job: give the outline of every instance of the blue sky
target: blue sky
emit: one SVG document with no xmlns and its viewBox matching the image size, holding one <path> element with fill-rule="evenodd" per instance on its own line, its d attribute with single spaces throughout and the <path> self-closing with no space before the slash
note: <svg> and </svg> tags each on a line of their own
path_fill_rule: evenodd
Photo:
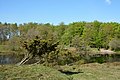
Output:
<svg viewBox="0 0 120 80">
<path fill-rule="evenodd" d="M 58 24 L 61 22 L 67 23 L 79 21 L 88 21 L 88 22 L 96 20 L 104 22 L 112 22 L 110 21 L 116 22 L 120 22 L 120 0 L 0 0 L 0 22 L 16 23 L 20 24 L 21 23 L 33 22 L 44 23 Z"/>
</svg>

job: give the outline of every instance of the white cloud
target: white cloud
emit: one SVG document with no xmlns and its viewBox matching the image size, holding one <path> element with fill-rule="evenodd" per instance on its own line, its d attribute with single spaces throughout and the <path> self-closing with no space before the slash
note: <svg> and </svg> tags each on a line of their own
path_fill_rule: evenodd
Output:
<svg viewBox="0 0 120 80">
<path fill-rule="evenodd" d="M 112 3 L 111 0 L 104 0 L 110 5 Z"/>
</svg>

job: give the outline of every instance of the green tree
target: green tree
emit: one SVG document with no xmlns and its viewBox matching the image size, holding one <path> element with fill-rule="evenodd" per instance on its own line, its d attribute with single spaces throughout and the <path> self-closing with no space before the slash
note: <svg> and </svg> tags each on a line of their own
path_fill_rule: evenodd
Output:
<svg viewBox="0 0 120 80">
<path fill-rule="evenodd" d="M 48 55 L 48 53 L 53 52 L 51 51 L 56 51 L 56 48 L 59 43 L 60 42 L 52 43 L 51 40 L 42 40 L 38 38 L 40 37 L 36 36 L 36 38 L 30 41 L 27 41 L 23 42 L 23 48 L 25 48 L 26 49 L 28 53 L 26 53 L 24 58 L 18 65 L 24 64 L 25 63 L 30 59 L 35 57 L 38 56 L 38 57 L 41 58 L 41 56 L 45 54 Z M 39 59 L 38 63 L 39 61 L 40 63 L 40 59 Z"/>
<path fill-rule="evenodd" d="M 70 24 L 67 26 L 69 26 L 65 31 L 65 32 L 61 38 L 62 43 L 65 45 L 69 45 L 69 47 L 72 42 L 72 38 L 77 35 L 80 37 L 82 36 L 84 28 L 85 23 L 83 22 L 77 22 L 75 23 Z"/>
</svg>

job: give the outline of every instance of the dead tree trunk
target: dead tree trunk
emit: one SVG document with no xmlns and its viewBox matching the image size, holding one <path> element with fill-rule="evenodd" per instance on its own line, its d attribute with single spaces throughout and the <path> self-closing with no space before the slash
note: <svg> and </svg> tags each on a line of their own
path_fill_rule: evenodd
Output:
<svg viewBox="0 0 120 80">
<path fill-rule="evenodd" d="M 28 61 L 33 58 L 33 56 L 29 54 L 26 54 L 24 58 L 18 63 L 16 64 L 18 65 L 22 65 L 26 63 Z"/>
</svg>

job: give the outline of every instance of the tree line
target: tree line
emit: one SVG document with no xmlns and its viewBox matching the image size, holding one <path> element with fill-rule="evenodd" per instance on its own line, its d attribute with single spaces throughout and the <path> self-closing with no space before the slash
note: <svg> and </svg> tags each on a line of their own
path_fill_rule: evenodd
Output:
<svg viewBox="0 0 120 80">
<path fill-rule="evenodd" d="M 31 23 L 26 23 L 18 25 L 15 23 L 16 24 L 5 23 L 1 23 L 0 21 L 0 44 L 4 44 L 10 41 L 14 43 L 16 42 L 13 42 L 19 40 L 33 39 L 36 37 L 34 36 L 38 36 L 42 39 L 51 39 L 54 41 L 52 42 L 57 41 L 59 40 L 61 45 L 63 45 L 67 47 L 74 47 L 79 48 L 81 45 L 84 48 L 85 45 L 92 48 L 99 48 L 97 49 L 103 48 L 107 49 L 110 48 L 114 50 L 119 50 L 120 48 L 120 24 L 115 22 L 109 22 L 105 23 L 103 22 L 96 21 L 92 22 L 74 22 L 67 25 L 66 26 L 63 22 L 58 25 L 53 25 L 49 23 L 43 24 L 34 23 L 30 22 Z"/>
<path fill-rule="evenodd" d="M 10 46 L 6 48 L 8 48 L 12 51 L 14 51 L 18 53 L 25 53 L 25 58 L 19 63 L 21 64 L 25 63 L 28 59 L 35 57 L 36 55 L 40 57 L 39 58 L 38 62 L 42 63 L 43 62 L 54 62 L 58 64 L 66 64 L 71 63 L 80 59 L 80 54 L 85 54 L 89 52 L 89 54 L 91 53 L 90 49 L 96 48 L 99 50 L 101 49 L 99 48 L 110 49 L 116 51 L 120 51 L 120 24 L 116 22 L 101 22 L 97 21 L 91 22 L 86 22 L 82 21 L 84 22 L 75 22 L 68 24 L 67 25 L 62 22 L 58 25 L 54 25 L 49 23 L 44 24 L 42 23 L 35 23 L 31 22 L 18 25 L 15 22 L 14 24 L 8 23 L 1 23 L 0 21 L 0 45 L 8 45 Z"/>
</svg>

